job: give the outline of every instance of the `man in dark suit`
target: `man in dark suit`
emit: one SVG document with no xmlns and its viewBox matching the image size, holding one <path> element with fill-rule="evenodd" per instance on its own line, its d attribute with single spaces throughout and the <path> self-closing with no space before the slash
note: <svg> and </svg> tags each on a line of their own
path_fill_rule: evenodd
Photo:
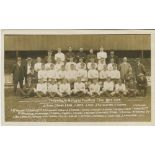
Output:
<svg viewBox="0 0 155 155">
<path fill-rule="evenodd" d="M 66 59 L 69 63 L 70 58 L 74 58 L 75 60 L 75 54 L 72 50 L 72 48 L 73 47 L 69 46 L 68 51 L 66 54 Z"/>
<path fill-rule="evenodd" d="M 84 61 L 85 62 L 86 57 L 86 53 L 85 53 L 83 48 L 80 48 L 79 51 L 76 56 L 77 60 L 77 63 L 79 59 L 82 58 Z"/>
<path fill-rule="evenodd" d="M 118 66 L 119 62 L 118 56 L 115 55 L 114 51 L 110 51 L 110 54 L 107 59 L 107 63 L 110 63 L 111 59 L 114 59 L 114 64 L 115 62 Z"/>
<path fill-rule="evenodd" d="M 138 79 L 138 75 L 141 73 L 145 75 L 146 75 L 146 71 L 145 67 L 141 62 L 140 58 L 136 58 L 136 65 L 135 70 L 136 76 Z"/>
<path fill-rule="evenodd" d="M 24 65 L 22 63 L 21 57 L 18 57 L 17 60 L 16 64 L 13 65 L 13 67 L 12 71 L 13 77 L 14 91 L 15 95 L 17 95 L 17 87 L 19 81 L 20 87 L 21 88 L 23 88 L 24 72 Z"/>
<path fill-rule="evenodd" d="M 31 69 L 34 68 L 34 64 L 32 60 L 32 58 L 28 57 L 26 60 L 26 62 L 24 66 L 24 71 L 25 81 L 27 84 L 27 78 L 29 75 L 30 73 L 31 75 Z"/>
</svg>

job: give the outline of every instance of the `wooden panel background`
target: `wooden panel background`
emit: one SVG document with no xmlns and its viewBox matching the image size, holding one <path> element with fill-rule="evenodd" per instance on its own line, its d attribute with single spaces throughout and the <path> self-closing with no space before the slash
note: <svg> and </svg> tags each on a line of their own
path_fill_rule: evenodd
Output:
<svg viewBox="0 0 155 155">
<path fill-rule="evenodd" d="M 41 50 L 58 49 L 56 48 L 61 47 L 63 51 L 64 50 L 68 49 L 68 46 L 71 46 L 76 50 L 82 47 L 87 50 L 90 48 L 97 49 L 102 45 L 105 49 L 106 50 L 150 50 L 151 48 L 151 36 L 147 34 L 108 34 L 102 35 L 98 34 L 98 35 L 94 34 L 90 35 L 5 35 L 4 40 L 4 49 L 8 51 L 16 51 Z"/>
</svg>

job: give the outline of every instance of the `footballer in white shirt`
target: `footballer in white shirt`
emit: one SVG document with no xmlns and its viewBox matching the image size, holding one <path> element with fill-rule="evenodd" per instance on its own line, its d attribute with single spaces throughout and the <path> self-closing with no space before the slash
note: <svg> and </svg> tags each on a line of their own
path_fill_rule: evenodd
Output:
<svg viewBox="0 0 155 155">
<path fill-rule="evenodd" d="M 99 96 L 101 92 L 100 91 L 100 87 L 101 89 L 99 82 L 98 84 L 98 79 L 93 79 L 93 82 L 89 85 L 88 89 L 89 87 L 87 94 L 94 97 L 94 96 L 98 95 L 96 96 Z"/>
<path fill-rule="evenodd" d="M 54 98 L 52 97 L 60 96 L 60 94 L 58 88 L 58 82 L 57 84 L 56 80 L 52 79 L 48 82 L 47 87 L 47 94 L 50 96 L 48 97 Z"/>
<path fill-rule="evenodd" d="M 74 63 L 74 58 L 72 56 L 69 60 L 69 62 L 67 62 L 65 66 L 66 70 L 71 70 L 70 66 L 71 66 L 72 63 L 75 67 L 76 65 L 75 61 Z"/>
<path fill-rule="evenodd" d="M 57 73 L 55 69 L 53 68 L 55 68 L 54 64 L 51 64 L 50 66 L 50 70 L 48 72 L 48 78 L 49 80 L 54 79 L 54 81 L 57 77 Z"/>
<path fill-rule="evenodd" d="M 68 83 L 66 79 L 63 79 L 59 86 L 59 96 L 62 97 L 68 96 L 71 95 L 71 88 L 70 83 Z"/>
<path fill-rule="evenodd" d="M 87 71 L 85 68 L 85 63 L 81 63 L 81 66 L 79 70 L 77 70 L 77 76 L 80 77 L 82 82 L 86 82 L 88 80 Z"/>
<path fill-rule="evenodd" d="M 102 59 L 106 59 L 107 58 L 107 54 L 108 53 L 104 52 L 104 48 L 102 47 L 100 47 L 100 50 L 97 54 L 97 58 L 98 60 Z"/>
<path fill-rule="evenodd" d="M 94 79 L 98 79 L 99 78 L 99 74 L 97 69 L 96 71 L 95 64 L 91 64 L 91 68 L 88 72 L 88 79 L 90 80 Z"/>
<path fill-rule="evenodd" d="M 103 83 L 103 87 L 102 91 L 103 95 L 107 96 L 105 97 L 110 97 L 114 95 L 114 82 L 112 81 L 110 76 L 108 76 L 106 81 Z"/>
<path fill-rule="evenodd" d="M 75 81 L 74 86 L 73 93 L 77 95 L 78 97 L 83 95 L 87 93 L 86 92 L 85 83 L 81 81 L 81 79 L 82 78 L 78 77 L 76 83 Z"/>
<path fill-rule="evenodd" d="M 36 92 L 37 97 L 43 97 L 47 95 L 47 83 L 42 80 L 44 79 L 40 79 L 37 84 L 36 89 L 34 89 L 35 94 Z"/>
<path fill-rule="evenodd" d="M 127 93 L 126 87 L 124 83 L 123 84 L 121 79 L 120 78 L 117 84 L 115 84 L 115 95 L 119 97 L 125 96 Z"/>
<path fill-rule="evenodd" d="M 81 64 L 84 64 L 84 69 L 86 69 L 86 64 L 84 63 L 84 59 L 82 58 L 80 58 L 78 63 L 76 64 L 76 68 L 77 70 L 81 69 Z"/>
<path fill-rule="evenodd" d="M 37 61 L 34 65 L 34 71 L 38 73 L 39 70 L 41 70 L 42 61 L 41 57 L 37 57 Z"/>
<path fill-rule="evenodd" d="M 45 65 L 43 63 L 41 66 L 41 70 L 38 71 L 38 80 L 43 79 L 43 81 L 47 81 L 48 73 L 45 69 Z"/>
<path fill-rule="evenodd" d="M 56 55 L 55 53 L 55 60 L 56 62 L 59 58 L 61 61 L 62 62 L 66 61 L 65 60 L 65 55 L 61 52 L 61 48 L 58 48 L 58 51 Z"/>
<path fill-rule="evenodd" d="M 96 59 L 92 58 L 91 57 L 90 62 L 87 63 L 87 69 L 89 70 L 93 68 L 91 67 L 93 63 L 95 65 L 95 69 L 97 69 L 98 66 L 96 62 L 95 64 L 95 60 Z"/>
</svg>

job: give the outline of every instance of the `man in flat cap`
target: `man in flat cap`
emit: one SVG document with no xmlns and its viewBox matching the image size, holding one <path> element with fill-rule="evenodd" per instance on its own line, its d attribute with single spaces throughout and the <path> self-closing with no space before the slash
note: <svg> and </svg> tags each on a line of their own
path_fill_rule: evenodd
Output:
<svg viewBox="0 0 155 155">
<path fill-rule="evenodd" d="M 144 98 L 146 96 L 147 90 L 147 80 L 144 74 L 142 73 L 141 72 L 138 76 L 137 81 L 137 85 L 139 93 L 139 95 L 143 96 Z"/>
<path fill-rule="evenodd" d="M 146 71 L 145 66 L 141 63 L 141 59 L 140 58 L 136 58 L 136 60 L 135 73 L 137 78 L 140 73 L 141 73 L 145 75 L 146 75 Z"/>
</svg>

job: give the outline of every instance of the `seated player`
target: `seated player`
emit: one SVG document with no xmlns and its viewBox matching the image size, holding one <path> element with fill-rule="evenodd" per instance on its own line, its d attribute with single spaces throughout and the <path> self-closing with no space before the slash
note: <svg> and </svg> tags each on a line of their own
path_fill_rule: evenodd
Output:
<svg viewBox="0 0 155 155">
<path fill-rule="evenodd" d="M 52 98 L 56 96 L 57 96 L 61 95 L 59 94 L 58 85 L 54 79 L 51 79 L 48 84 L 47 90 L 47 94 L 50 95 L 48 96 Z"/>
<path fill-rule="evenodd" d="M 60 58 L 57 58 L 55 65 L 55 69 L 56 71 L 60 70 L 62 65 L 64 65 L 64 61 L 63 63 Z"/>
<path fill-rule="evenodd" d="M 74 86 L 73 93 L 77 95 L 78 97 L 83 95 L 86 94 L 85 83 L 82 82 L 80 77 L 78 77 L 76 83 L 75 81 Z"/>
<path fill-rule="evenodd" d="M 57 73 L 57 81 L 59 84 L 62 80 L 63 79 L 67 76 L 66 75 L 65 65 L 62 65 L 60 70 L 59 70 L 55 73 Z"/>
<path fill-rule="evenodd" d="M 80 77 L 82 82 L 86 82 L 88 77 L 87 76 L 87 70 L 85 68 L 85 63 L 81 63 L 81 67 L 80 68 L 77 72 L 77 76 Z"/>
<path fill-rule="evenodd" d="M 45 65 L 43 63 L 41 66 L 41 70 L 38 71 L 38 80 L 43 79 L 43 81 L 47 81 L 47 71 L 45 69 Z"/>
<path fill-rule="evenodd" d="M 41 67 L 42 65 L 42 61 L 41 57 L 37 57 L 37 61 L 34 65 L 34 71 L 38 73 L 39 69 L 40 71 L 42 67 Z"/>
<path fill-rule="evenodd" d="M 70 66 L 71 70 L 66 71 L 66 73 L 65 77 L 70 84 L 71 84 L 71 88 L 73 89 L 74 82 L 77 80 L 77 70 L 75 69 L 75 65 L 74 64 L 70 64 L 72 65 Z"/>
<path fill-rule="evenodd" d="M 135 79 L 130 79 L 128 82 L 127 84 L 126 82 L 127 92 L 128 97 L 137 97 L 135 96 L 139 93 L 138 92 L 135 81 L 133 80 Z"/>
<path fill-rule="evenodd" d="M 140 73 L 138 76 L 137 81 L 137 85 L 139 93 L 139 95 L 143 96 L 144 98 L 146 96 L 147 90 L 147 80 L 143 73 Z"/>
<path fill-rule="evenodd" d="M 80 58 L 78 63 L 76 64 L 76 68 L 77 70 L 81 69 L 81 64 L 84 64 L 84 69 L 86 69 L 86 64 L 84 62 L 83 58 Z"/>
<path fill-rule="evenodd" d="M 113 69 L 111 72 L 111 79 L 115 82 L 113 83 L 117 83 L 117 82 L 120 78 L 120 72 L 121 71 L 117 70 L 117 66 L 115 65 L 114 64 Z"/>
<path fill-rule="evenodd" d="M 90 84 L 88 90 L 89 88 L 88 92 L 88 96 L 89 95 L 92 97 L 101 95 L 100 94 L 100 84 L 98 83 L 98 79 L 93 79 L 93 82 Z"/>
<path fill-rule="evenodd" d="M 92 69 L 91 65 L 94 64 L 95 65 L 95 69 L 97 69 L 97 63 L 95 63 L 95 59 L 93 57 L 92 59 L 91 57 L 90 62 L 87 63 L 87 68 L 88 70 Z"/>
<path fill-rule="evenodd" d="M 110 69 L 107 69 L 107 77 L 110 77 L 112 79 L 113 67 L 112 66 L 108 68 Z"/>
<path fill-rule="evenodd" d="M 67 70 L 71 70 L 70 66 L 71 66 L 72 63 L 75 67 L 76 65 L 75 61 L 74 63 L 74 58 L 72 56 L 69 61 L 69 62 L 66 63 L 65 68 Z"/>
<path fill-rule="evenodd" d="M 68 96 L 71 95 L 71 90 L 70 83 L 68 83 L 66 79 L 63 79 L 59 86 L 59 96 L 62 97 Z"/>
<path fill-rule="evenodd" d="M 103 69 L 103 70 L 99 72 L 99 78 L 102 85 L 107 78 L 107 70 L 105 65 Z"/>
<path fill-rule="evenodd" d="M 47 78 L 50 79 L 54 79 L 54 81 L 57 77 L 57 73 L 55 69 L 54 68 L 54 64 L 51 64 L 50 66 L 50 70 L 48 70 L 48 74 L 47 72 L 48 75 Z"/>
<path fill-rule="evenodd" d="M 108 71 L 110 67 L 111 68 L 112 67 L 114 69 L 113 67 L 116 66 L 117 68 L 117 64 L 116 64 L 114 59 L 112 58 L 111 57 L 110 62 L 107 66 Z"/>
<path fill-rule="evenodd" d="M 94 79 L 98 79 L 99 77 L 98 69 L 97 71 L 94 63 L 92 63 L 91 66 L 91 68 L 88 72 L 88 79 L 90 80 Z"/>
<path fill-rule="evenodd" d="M 115 84 L 115 95 L 118 97 L 126 96 L 127 94 L 127 92 L 126 87 L 124 83 L 123 84 L 121 79 L 119 79 L 117 84 Z"/>
<path fill-rule="evenodd" d="M 102 92 L 104 96 L 108 97 L 112 97 L 114 93 L 113 94 L 114 90 L 114 82 L 112 81 L 111 80 L 110 76 L 108 76 L 106 81 L 103 83 L 103 87 Z"/>
<path fill-rule="evenodd" d="M 52 62 L 51 58 L 48 58 L 47 61 L 46 65 L 45 63 L 45 67 L 46 71 L 48 69 L 50 69 L 50 64 L 51 66 Z"/>
<path fill-rule="evenodd" d="M 35 91 L 35 92 L 38 98 L 39 96 L 39 98 L 42 97 L 46 96 L 47 92 L 47 83 L 42 80 L 44 79 L 40 79 L 37 84 Z"/>
<path fill-rule="evenodd" d="M 97 67 L 99 72 L 103 70 L 105 68 L 103 67 L 107 65 L 106 64 L 105 59 L 101 59 L 99 60 L 98 61 L 98 67 Z"/>
<path fill-rule="evenodd" d="M 27 83 L 23 86 L 24 87 L 19 89 L 21 94 L 23 97 L 24 98 L 26 98 L 34 96 L 34 84 L 32 83 L 32 79 L 29 75 L 27 78 Z"/>
</svg>

